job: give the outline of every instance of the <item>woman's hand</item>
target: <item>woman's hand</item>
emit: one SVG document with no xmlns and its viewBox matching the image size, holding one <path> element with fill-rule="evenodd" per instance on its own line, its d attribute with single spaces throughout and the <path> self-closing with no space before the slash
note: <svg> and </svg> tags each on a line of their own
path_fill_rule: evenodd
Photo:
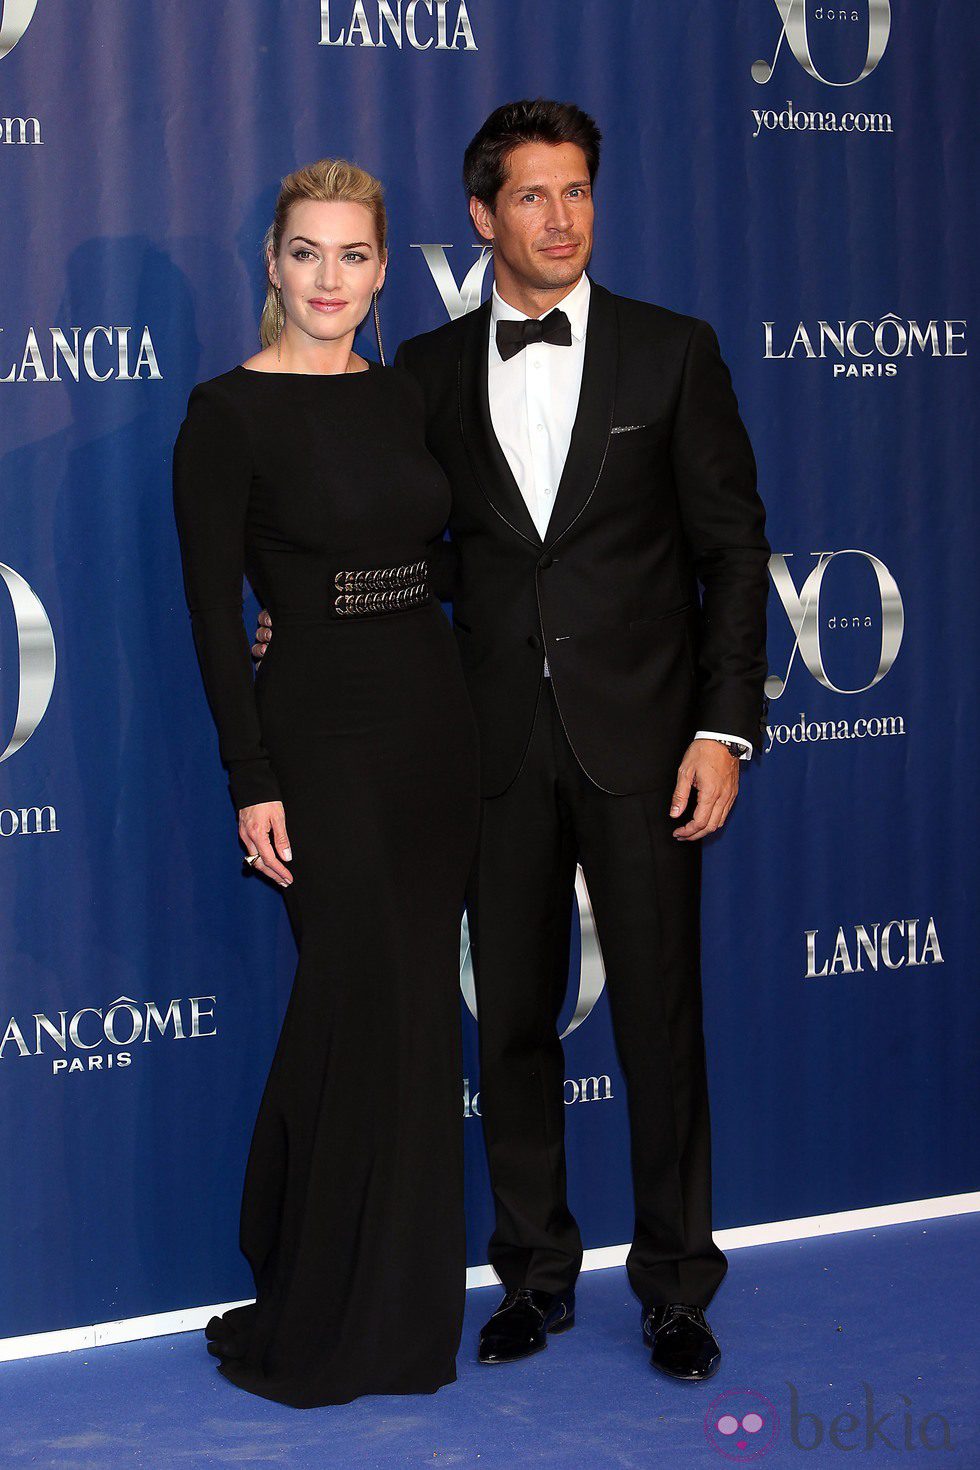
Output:
<svg viewBox="0 0 980 1470">
<path fill-rule="evenodd" d="M 250 857 L 258 853 L 254 868 L 273 878 L 285 888 L 292 884 L 294 878 L 280 860 L 291 861 L 292 855 L 286 828 L 283 804 L 279 800 L 245 807 L 239 811 L 239 835 Z"/>
<path fill-rule="evenodd" d="M 267 650 L 267 646 L 272 637 L 272 623 L 271 616 L 267 610 L 263 608 L 259 613 L 254 642 L 251 647 L 252 656 L 257 660 L 261 660 Z"/>
</svg>

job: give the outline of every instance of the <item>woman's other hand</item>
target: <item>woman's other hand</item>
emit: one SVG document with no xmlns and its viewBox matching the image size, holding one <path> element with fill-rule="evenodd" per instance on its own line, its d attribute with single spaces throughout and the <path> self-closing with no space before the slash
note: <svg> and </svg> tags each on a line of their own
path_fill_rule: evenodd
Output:
<svg viewBox="0 0 980 1470">
<path fill-rule="evenodd" d="M 250 649 L 255 659 L 260 660 L 265 653 L 269 642 L 272 637 L 272 623 L 271 616 L 266 609 L 262 609 L 259 614 L 255 635 L 255 640 Z"/>
<path fill-rule="evenodd" d="M 293 877 L 283 863 L 291 861 L 292 855 L 286 828 L 283 803 L 278 800 L 245 807 L 239 811 L 239 835 L 249 856 L 258 855 L 253 867 L 273 878 L 284 888 L 291 885 Z"/>
</svg>

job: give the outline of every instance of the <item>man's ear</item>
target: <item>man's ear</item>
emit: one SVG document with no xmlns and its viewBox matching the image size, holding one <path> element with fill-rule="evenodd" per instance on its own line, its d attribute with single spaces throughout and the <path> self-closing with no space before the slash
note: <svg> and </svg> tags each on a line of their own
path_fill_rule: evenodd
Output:
<svg viewBox="0 0 980 1470">
<path fill-rule="evenodd" d="M 471 196 L 469 203 L 469 212 L 475 228 L 484 240 L 492 242 L 494 234 L 493 214 L 487 205 L 475 196 Z"/>
</svg>

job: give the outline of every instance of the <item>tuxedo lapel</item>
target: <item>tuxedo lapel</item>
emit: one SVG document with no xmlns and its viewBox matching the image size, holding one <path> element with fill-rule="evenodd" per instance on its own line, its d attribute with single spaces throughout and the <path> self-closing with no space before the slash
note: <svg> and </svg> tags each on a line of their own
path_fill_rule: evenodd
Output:
<svg viewBox="0 0 980 1470">
<path fill-rule="evenodd" d="M 458 388 L 461 432 L 474 474 L 485 496 L 495 510 L 515 532 L 538 548 L 542 545 L 541 539 L 504 453 L 494 432 L 490 414 L 488 386 L 488 355 L 491 306 L 488 301 L 470 315 L 460 358 Z"/>
<path fill-rule="evenodd" d="M 551 516 L 545 533 L 544 544 L 549 547 L 566 532 L 584 509 L 594 492 L 605 459 L 613 419 L 618 361 L 618 326 L 615 299 L 611 293 L 592 281 L 581 390 L 569 448 Z"/>
</svg>

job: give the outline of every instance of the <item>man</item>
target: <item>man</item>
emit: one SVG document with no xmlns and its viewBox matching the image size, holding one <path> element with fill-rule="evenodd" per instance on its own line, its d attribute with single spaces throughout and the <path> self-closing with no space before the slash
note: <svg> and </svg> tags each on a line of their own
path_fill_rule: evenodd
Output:
<svg viewBox="0 0 980 1470">
<path fill-rule="evenodd" d="M 627 1266 L 654 1365 L 676 1378 L 701 1379 L 716 1371 L 721 1353 L 703 1313 L 727 1268 L 711 1234 L 709 1131 L 699 972 L 701 839 L 722 827 L 737 795 L 739 760 L 750 758 L 763 719 L 768 548 L 752 450 L 714 331 L 705 321 L 613 295 L 589 279 L 600 134 L 593 120 L 575 106 L 539 100 L 509 104 L 494 111 L 465 151 L 464 176 L 474 228 L 494 248 L 492 299 L 472 313 L 403 344 L 396 359 L 425 390 L 428 443 L 452 482 L 453 508 L 440 595 L 451 600 L 459 648 L 480 729 L 484 795 L 480 844 L 468 901 L 480 1027 L 482 1112 L 497 1216 L 489 1254 L 506 1294 L 479 1338 L 481 1363 L 509 1362 L 546 1347 L 547 1334 L 571 1328 L 583 1245 L 566 1199 L 562 1049 L 556 1027 L 566 987 L 576 864 L 583 865 L 602 949 L 617 1047 L 627 1083 L 636 1220 Z"/>
</svg>

